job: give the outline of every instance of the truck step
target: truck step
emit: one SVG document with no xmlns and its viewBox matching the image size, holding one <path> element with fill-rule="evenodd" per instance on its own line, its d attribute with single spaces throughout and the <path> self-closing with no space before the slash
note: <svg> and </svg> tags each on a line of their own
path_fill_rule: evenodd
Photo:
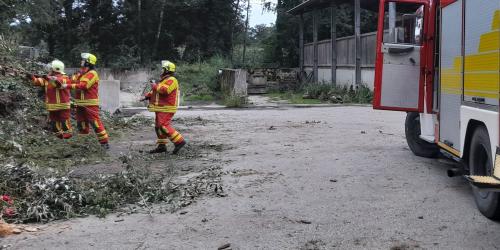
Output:
<svg viewBox="0 0 500 250">
<path fill-rule="evenodd" d="M 500 179 L 497 178 L 492 176 L 480 176 L 466 175 L 465 178 L 474 186 L 481 189 L 496 189 L 500 190 Z"/>
<path fill-rule="evenodd" d="M 499 191 L 500 191 L 500 148 L 498 147 L 497 146 L 495 157 L 493 172 L 492 176 L 485 176 L 465 175 L 465 177 L 472 185 L 482 189 L 495 189 Z"/>
</svg>

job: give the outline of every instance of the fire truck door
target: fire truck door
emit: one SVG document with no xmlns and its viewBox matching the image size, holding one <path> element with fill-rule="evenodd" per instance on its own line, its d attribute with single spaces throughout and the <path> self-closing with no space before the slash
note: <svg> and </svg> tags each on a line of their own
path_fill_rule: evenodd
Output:
<svg viewBox="0 0 500 250">
<path fill-rule="evenodd" d="M 423 4 L 402 3 L 393 2 L 386 3 L 385 14 L 387 20 L 384 23 L 389 27 L 379 27 L 379 32 L 384 32 L 382 41 L 378 41 L 378 45 L 375 78 L 375 96 L 373 106 L 376 109 L 423 112 L 424 79 L 421 78 L 422 72 L 421 58 L 423 27 L 424 23 Z"/>
</svg>

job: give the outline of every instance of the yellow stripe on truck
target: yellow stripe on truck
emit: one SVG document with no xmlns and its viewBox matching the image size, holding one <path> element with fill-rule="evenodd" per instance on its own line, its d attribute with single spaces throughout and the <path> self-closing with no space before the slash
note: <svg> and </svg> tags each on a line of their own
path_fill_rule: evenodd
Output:
<svg viewBox="0 0 500 250">
<path fill-rule="evenodd" d="M 445 69 L 441 69 L 441 85 L 443 93 L 459 95 L 463 92 L 464 96 L 471 97 L 477 97 L 499 100 L 500 66 L 500 10 L 496 10 L 492 22 L 491 31 L 481 35 L 479 44 L 478 53 L 474 54 L 465 55 L 464 59 L 463 86 L 462 91 L 462 57 L 458 55 L 454 60 L 452 68 Z"/>
</svg>

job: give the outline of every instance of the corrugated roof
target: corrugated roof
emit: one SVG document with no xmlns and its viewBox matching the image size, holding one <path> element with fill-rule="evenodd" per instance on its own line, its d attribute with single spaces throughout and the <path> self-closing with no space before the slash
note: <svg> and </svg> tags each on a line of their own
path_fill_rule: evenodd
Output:
<svg viewBox="0 0 500 250">
<path fill-rule="evenodd" d="M 288 11 L 288 13 L 295 15 L 311 11 L 316 8 L 323 8 L 328 7 L 332 5 L 332 3 L 342 4 L 346 3 L 350 3 L 354 5 L 354 0 L 308 0 L 296 6 Z M 361 8 L 376 11 L 378 10 L 379 1 L 377 0 L 360 0 Z"/>
</svg>

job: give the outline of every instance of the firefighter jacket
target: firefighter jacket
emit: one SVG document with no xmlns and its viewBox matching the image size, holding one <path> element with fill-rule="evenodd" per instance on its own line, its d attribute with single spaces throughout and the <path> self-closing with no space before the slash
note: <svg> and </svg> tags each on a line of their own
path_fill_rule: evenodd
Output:
<svg viewBox="0 0 500 250">
<path fill-rule="evenodd" d="M 45 91 L 45 106 L 48 111 L 52 111 L 65 110 L 70 109 L 70 91 L 67 89 L 61 89 L 61 84 L 67 84 L 72 83 L 70 79 L 67 75 L 61 74 L 54 74 L 48 76 L 54 76 L 57 78 L 54 80 L 48 80 L 47 78 L 37 77 L 32 77 L 33 84 L 36 86 L 44 87 Z"/>
<path fill-rule="evenodd" d="M 98 92 L 99 76 L 95 70 L 91 70 L 84 73 L 80 73 L 73 75 L 72 80 L 72 84 L 68 85 L 68 88 L 76 90 L 75 92 L 75 96 L 74 100 L 77 106 L 99 106 L 99 97 Z"/>
<path fill-rule="evenodd" d="M 153 85 L 151 91 L 145 95 L 149 100 L 148 110 L 151 112 L 176 113 L 179 102 L 179 93 L 180 93 L 177 79 L 173 76 L 169 76 L 164 78 L 158 83 Z"/>
</svg>

